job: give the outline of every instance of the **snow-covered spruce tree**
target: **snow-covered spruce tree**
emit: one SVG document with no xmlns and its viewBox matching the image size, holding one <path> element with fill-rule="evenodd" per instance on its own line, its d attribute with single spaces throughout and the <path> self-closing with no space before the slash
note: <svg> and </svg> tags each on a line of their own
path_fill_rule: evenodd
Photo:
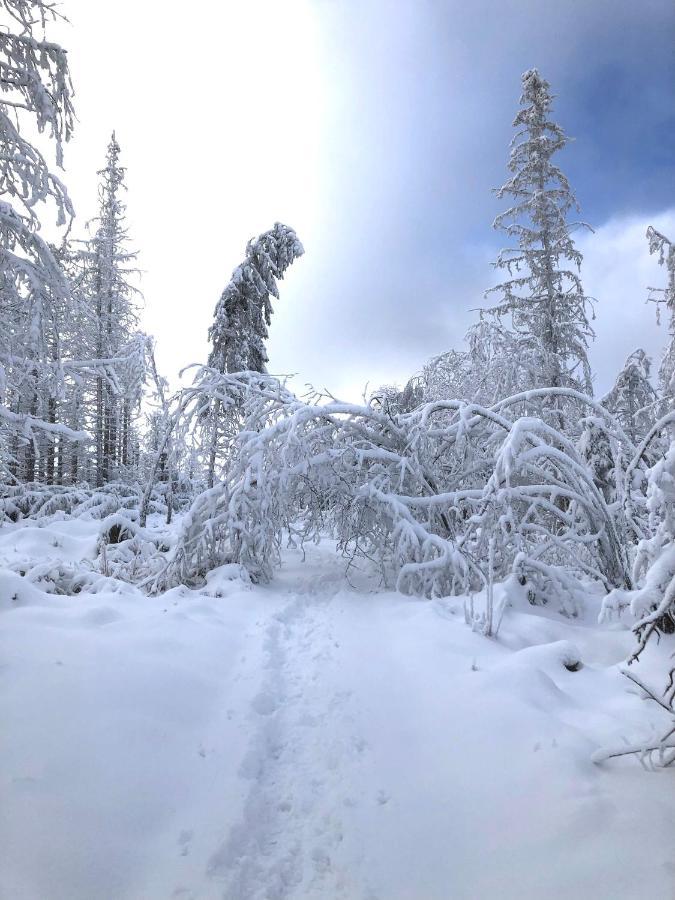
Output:
<svg viewBox="0 0 675 900">
<path fill-rule="evenodd" d="M 0 13 L 5 19 L 0 35 L 0 293 L 0 362 L 4 389 L 0 398 L 0 420 L 13 474 L 23 481 L 36 478 L 40 447 L 38 434 L 75 438 L 74 431 L 51 420 L 50 408 L 60 388 L 58 331 L 55 326 L 56 310 L 67 306 L 70 300 L 68 285 L 50 247 L 38 234 L 39 223 L 36 211 L 40 203 L 54 202 L 58 225 L 64 225 L 74 215 L 64 184 L 52 173 L 44 156 L 22 133 L 26 128 L 48 133 L 56 147 L 56 166 L 62 166 L 62 146 L 71 136 L 74 117 L 71 101 L 72 89 L 65 50 L 44 38 L 47 21 L 56 17 L 55 4 L 41 0 L 1 0 Z"/>
<path fill-rule="evenodd" d="M 657 304 L 657 315 L 661 305 L 665 306 L 668 319 L 669 342 L 665 350 L 659 370 L 659 377 L 660 387 L 664 408 L 664 412 L 675 408 L 675 245 L 667 237 L 650 226 L 647 231 L 650 253 L 657 255 L 660 264 L 665 265 L 667 276 L 667 286 L 663 288 L 649 288 L 650 295 L 649 299 Z"/>
<path fill-rule="evenodd" d="M 611 390 L 601 401 L 608 410 L 613 413 L 633 442 L 638 443 L 654 423 L 657 398 L 656 393 L 649 379 L 651 366 L 651 362 L 644 350 L 639 348 L 628 356 L 623 367 L 619 373 Z"/>
<path fill-rule="evenodd" d="M 602 494 L 607 504 L 612 504 L 617 498 L 617 473 L 621 464 L 625 459 L 618 458 L 616 443 L 608 429 L 606 421 L 596 416 L 584 416 L 578 421 L 581 428 L 581 434 L 577 444 L 577 448 L 581 457 L 593 478 L 595 484 Z"/>
<path fill-rule="evenodd" d="M 610 428 L 607 421 L 595 415 L 584 415 L 577 420 L 582 433 L 578 443 L 579 451 L 593 475 L 594 480 L 608 504 L 614 503 L 622 493 L 630 498 L 633 510 L 638 519 L 643 519 L 646 513 L 643 490 L 646 484 L 646 468 L 655 461 L 654 453 L 662 452 L 662 446 L 657 442 L 646 448 L 642 468 L 636 471 L 637 483 L 625 484 L 624 473 L 632 459 L 628 448 Z M 634 446 L 638 446 L 655 422 L 656 394 L 649 380 L 650 360 L 642 349 L 638 349 L 629 355 L 610 392 L 601 400 L 602 406 L 612 414 L 614 421 L 619 424 Z M 626 540 L 633 544 L 639 539 L 644 531 L 629 528 L 626 533 Z"/>
<path fill-rule="evenodd" d="M 265 344 L 273 310 L 271 297 L 279 298 L 277 281 L 283 279 L 286 269 L 305 252 L 294 230 L 280 222 L 271 229 L 248 242 L 244 261 L 235 269 L 215 308 L 214 321 L 209 330 L 209 339 L 212 345 L 208 360 L 208 367 L 220 373 L 248 371 L 265 373 L 268 360 Z M 209 443 L 208 482 L 210 487 L 214 485 L 216 459 L 219 451 L 222 405 L 217 399 L 209 413 Z"/>
<path fill-rule="evenodd" d="M 568 222 L 568 215 L 579 206 L 567 180 L 552 158 L 570 142 L 561 127 L 549 118 L 553 99 L 549 85 L 534 68 L 522 75 L 521 108 L 513 121 L 517 131 L 512 143 L 508 167 L 512 176 L 496 192 L 497 198 L 512 197 L 512 205 L 495 219 L 494 227 L 517 241 L 517 246 L 501 250 L 494 265 L 507 274 L 506 280 L 488 291 L 485 296 L 498 295 L 499 303 L 482 312 L 482 318 L 492 320 L 504 333 L 502 340 L 507 352 L 520 366 L 519 388 L 566 387 L 592 395 L 591 371 L 587 355 L 588 341 L 594 336 L 589 321 L 591 301 L 584 292 L 579 273 L 582 257 L 572 241 L 572 231 L 584 223 Z M 547 408 L 553 411 L 553 421 L 559 426 L 565 419 L 563 408 L 568 401 L 560 395 L 546 401 Z"/>
<path fill-rule="evenodd" d="M 136 258 L 136 252 L 128 248 L 128 238 L 122 194 L 125 189 L 125 169 L 119 163 L 120 147 L 113 132 L 107 149 L 106 166 L 100 171 L 99 208 L 95 231 L 83 256 L 87 273 L 87 292 L 94 316 L 94 357 L 101 362 L 96 378 L 93 431 L 96 449 L 96 483 L 100 486 L 114 478 L 132 462 L 132 418 L 140 398 L 142 368 L 132 362 L 140 360 L 136 329 L 138 317 L 135 299 L 139 292 L 132 282 L 138 271 L 131 265 Z M 129 360 L 129 365 L 121 366 L 113 361 L 121 357 Z"/>
</svg>

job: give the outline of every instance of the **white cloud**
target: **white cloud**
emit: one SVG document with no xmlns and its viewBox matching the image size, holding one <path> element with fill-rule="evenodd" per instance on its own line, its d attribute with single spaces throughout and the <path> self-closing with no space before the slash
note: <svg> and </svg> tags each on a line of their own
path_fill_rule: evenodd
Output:
<svg viewBox="0 0 675 900">
<path fill-rule="evenodd" d="M 653 358 L 656 369 L 667 339 L 665 322 L 657 326 L 654 305 L 646 302 L 648 286 L 665 286 L 666 274 L 654 256 L 650 256 L 645 233 L 649 224 L 675 239 L 675 207 L 652 216 L 635 216 L 614 218 L 576 242 L 584 255 L 582 274 L 585 291 L 597 299 L 595 329 L 597 337 L 591 349 L 591 361 L 596 377 L 596 393 L 600 395 L 610 388 L 614 378 L 627 355 L 640 346 Z"/>
</svg>

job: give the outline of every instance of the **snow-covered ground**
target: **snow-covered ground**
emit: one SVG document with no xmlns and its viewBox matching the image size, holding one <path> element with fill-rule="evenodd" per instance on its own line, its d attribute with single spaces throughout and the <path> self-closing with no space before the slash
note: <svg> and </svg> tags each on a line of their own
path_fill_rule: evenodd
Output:
<svg viewBox="0 0 675 900">
<path fill-rule="evenodd" d="M 594 766 L 592 751 L 623 736 L 633 741 L 664 725 L 663 713 L 631 692 L 619 670 L 632 645 L 631 633 L 618 625 L 599 627 L 594 597 L 583 621 L 566 619 L 513 597 L 497 640 L 479 636 L 466 627 L 460 599 L 429 602 L 351 585 L 330 544 L 288 557 L 273 586 L 249 587 L 221 570 L 199 591 L 180 588 L 155 598 L 112 580 L 98 593 L 51 595 L 15 571 L 51 559 L 66 563 L 94 557 L 96 523 L 75 521 L 0 529 L 1 694 L 0 897 L 4 900 L 153 900 L 351 898 L 355 900 L 474 900 L 478 898 L 671 899 L 675 896 L 675 772 L 643 770 L 633 757 Z M 655 655 L 673 649 L 664 641 L 641 666 L 647 677 Z M 564 664 L 579 660 L 583 665 L 572 672 Z"/>
</svg>

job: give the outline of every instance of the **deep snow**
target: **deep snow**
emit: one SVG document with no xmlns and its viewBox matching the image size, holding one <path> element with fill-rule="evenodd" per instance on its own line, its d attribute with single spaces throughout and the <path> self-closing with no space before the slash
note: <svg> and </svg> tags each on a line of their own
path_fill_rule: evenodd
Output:
<svg viewBox="0 0 675 900">
<path fill-rule="evenodd" d="M 637 739 L 664 725 L 663 712 L 638 697 L 619 672 L 634 640 L 625 627 L 596 625 L 598 598 L 589 597 L 585 620 L 569 620 L 512 596 L 497 640 L 483 638 L 465 626 L 461 600 L 426 601 L 373 590 L 362 577 L 354 588 L 330 544 L 288 556 L 273 586 L 254 587 L 233 579 L 228 569 L 212 574 L 204 590 L 180 588 L 155 598 L 108 578 L 98 593 L 51 595 L 16 572 L 50 560 L 78 565 L 95 554 L 97 522 L 67 521 L 0 528 L 0 695 L 2 795 L 0 799 L 1 900 L 154 900 L 347 898 L 357 900 L 475 900 L 481 898 L 630 900 L 675 898 L 675 771 L 644 771 L 633 757 L 594 766 L 590 754 L 604 744 Z M 645 678 L 672 646 L 664 641 L 641 666 Z M 563 663 L 580 658 L 583 666 L 570 672 Z"/>
</svg>

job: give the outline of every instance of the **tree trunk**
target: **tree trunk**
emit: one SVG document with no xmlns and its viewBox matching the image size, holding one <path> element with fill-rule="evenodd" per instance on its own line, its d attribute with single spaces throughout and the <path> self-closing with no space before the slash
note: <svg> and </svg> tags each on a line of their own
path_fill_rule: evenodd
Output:
<svg viewBox="0 0 675 900">
<path fill-rule="evenodd" d="M 46 449 L 46 467 L 45 472 L 46 478 L 46 482 L 49 486 L 54 484 L 55 462 L 55 439 L 48 437 Z M 57 419 L 57 401 L 51 396 L 48 402 L 48 420 L 51 424 L 55 424 Z"/>
</svg>

